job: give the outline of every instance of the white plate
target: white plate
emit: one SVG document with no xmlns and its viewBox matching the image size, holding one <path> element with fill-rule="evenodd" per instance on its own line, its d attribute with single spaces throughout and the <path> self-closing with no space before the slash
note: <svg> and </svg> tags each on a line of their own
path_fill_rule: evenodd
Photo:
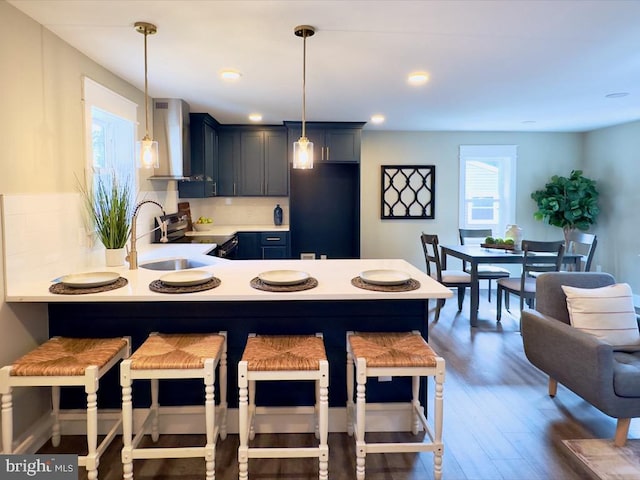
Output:
<svg viewBox="0 0 640 480">
<path fill-rule="evenodd" d="M 369 270 L 361 272 L 359 276 L 364 282 L 377 285 L 399 285 L 407 282 L 412 278 L 406 272 L 394 270 Z"/>
<path fill-rule="evenodd" d="M 87 273 L 72 274 L 61 277 L 60 282 L 67 286 L 77 288 L 88 288 L 102 286 L 111 284 L 117 281 L 121 274 L 114 272 L 89 272 Z"/>
<path fill-rule="evenodd" d="M 305 272 L 293 270 L 275 270 L 259 273 L 258 278 L 265 283 L 271 285 L 293 285 L 302 283 L 309 279 L 309 274 Z"/>
<path fill-rule="evenodd" d="M 164 275 L 160 277 L 160 281 L 165 284 L 171 286 L 191 286 L 203 284 L 210 280 L 214 277 L 213 273 L 201 270 L 182 270 L 180 271 L 175 271 Z"/>
</svg>

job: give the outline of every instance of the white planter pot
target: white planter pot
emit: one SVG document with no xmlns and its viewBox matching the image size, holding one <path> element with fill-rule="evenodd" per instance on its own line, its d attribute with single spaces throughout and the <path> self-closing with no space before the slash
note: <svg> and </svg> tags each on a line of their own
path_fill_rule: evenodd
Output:
<svg viewBox="0 0 640 480">
<path fill-rule="evenodd" d="M 125 262 L 125 257 L 126 255 L 125 248 L 121 248 L 117 249 L 105 249 L 105 260 L 106 266 L 111 267 L 123 266 Z"/>
</svg>

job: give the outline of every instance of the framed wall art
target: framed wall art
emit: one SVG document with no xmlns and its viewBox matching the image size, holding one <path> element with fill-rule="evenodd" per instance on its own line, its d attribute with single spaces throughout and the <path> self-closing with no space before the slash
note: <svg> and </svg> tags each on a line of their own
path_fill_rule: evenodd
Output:
<svg viewBox="0 0 640 480">
<path fill-rule="evenodd" d="M 435 165 L 382 165 L 381 170 L 381 219 L 435 219 Z"/>
</svg>

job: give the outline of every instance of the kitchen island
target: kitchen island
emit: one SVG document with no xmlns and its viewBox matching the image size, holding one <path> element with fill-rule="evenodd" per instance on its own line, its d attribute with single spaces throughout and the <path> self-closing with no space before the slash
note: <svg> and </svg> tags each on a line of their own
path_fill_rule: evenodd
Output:
<svg viewBox="0 0 640 480">
<path fill-rule="evenodd" d="M 49 335 L 84 336 L 131 336 L 134 350 L 140 345 L 150 332 L 206 332 L 224 330 L 228 331 L 229 403 L 231 408 L 237 406 L 236 365 L 240 358 L 248 334 L 252 332 L 263 334 L 304 334 L 323 333 L 330 364 L 330 406 L 344 408 L 346 400 L 345 370 L 346 366 L 345 335 L 348 330 L 372 331 L 419 330 L 427 338 L 428 299 L 452 297 L 450 291 L 404 260 L 270 260 L 234 261 L 219 259 L 205 254 L 211 246 L 191 244 L 187 245 L 151 245 L 139 256 L 139 264 L 158 259 L 185 257 L 207 263 L 198 270 L 211 271 L 222 283 L 211 290 L 185 294 L 167 294 L 150 291 L 149 284 L 167 272 L 139 269 L 129 271 L 126 267 L 103 269 L 116 272 L 129 281 L 124 287 L 96 294 L 62 295 L 49 293 L 50 279 L 33 277 L 20 283 L 9 283 L 7 290 L 7 302 L 47 302 L 49 312 Z M 351 280 L 364 270 L 389 269 L 404 271 L 421 284 L 418 289 L 402 292 L 381 292 L 362 289 L 352 285 Z M 254 289 L 249 282 L 261 272 L 285 269 L 304 271 L 319 282 L 314 289 L 292 292 L 268 292 Z M 180 406 L 201 403 L 201 388 L 161 389 L 161 404 Z M 258 400 L 275 406 L 291 404 L 291 395 L 299 396 L 302 403 L 314 393 L 311 389 L 272 388 L 265 399 L 258 394 Z M 371 389 L 371 401 L 395 401 L 409 393 L 410 386 L 406 379 L 394 379 L 399 388 Z M 101 383 L 103 406 L 117 408 L 121 399 L 118 379 L 115 375 Z M 64 404 L 74 406 L 83 402 L 83 392 L 70 392 L 63 397 Z M 144 403 L 149 400 L 138 394 L 133 397 Z"/>
</svg>

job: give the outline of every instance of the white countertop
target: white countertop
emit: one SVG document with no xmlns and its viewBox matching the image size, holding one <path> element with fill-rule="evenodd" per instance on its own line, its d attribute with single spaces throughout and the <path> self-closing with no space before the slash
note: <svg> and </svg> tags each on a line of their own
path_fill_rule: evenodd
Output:
<svg viewBox="0 0 640 480">
<path fill-rule="evenodd" d="M 233 235 L 239 232 L 276 232 L 280 231 L 289 232 L 289 225 L 276 226 L 272 224 L 237 225 L 216 225 L 212 225 L 210 230 L 200 231 L 191 231 L 185 232 L 185 236 L 228 236 Z"/>
<path fill-rule="evenodd" d="M 154 292 L 149 289 L 149 284 L 168 272 L 143 269 L 129 270 L 128 266 L 113 268 L 106 267 L 98 270 L 118 272 L 129 281 L 125 287 L 94 294 L 66 295 L 49 293 L 53 278 L 45 278 L 36 272 L 29 276 L 29 280 L 19 283 L 12 282 L 6 290 L 6 302 L 128 302 L 191 301 L 266 301 L 293 300 L 350 300 L 451 298 L 452 292 L 406 261 L 397 259 L 321 260 L 228 260 L 206 255 L 213 245 L 201 244 L 178 244 L 166 245 L 154 244 L 144 246 L 144 250 L 139 252 L 139 264 L 152 260 L 168 259 L 183 257 L 200 261 L 209 265 L 197 269 L 213 272 L 221 281 L 221 285 L 211 290 L 185 294 L 167 294 Z M 352 285 L 351 280 L 364 270 L 389 269 L 404 271 L 421 283 L 420 288 L 409 292 L 379 292 L 361 289 Z M 306 272 L 318 280 L 318 286 L 312 289 L 298 292 L 267 292 L 254 289 L 250 285 L 251 280 L 263 271 L 284 269 L 298 270 Z M 68 272 L 60 271 L 61 275 L 83 272 Z"/>
</svg>

